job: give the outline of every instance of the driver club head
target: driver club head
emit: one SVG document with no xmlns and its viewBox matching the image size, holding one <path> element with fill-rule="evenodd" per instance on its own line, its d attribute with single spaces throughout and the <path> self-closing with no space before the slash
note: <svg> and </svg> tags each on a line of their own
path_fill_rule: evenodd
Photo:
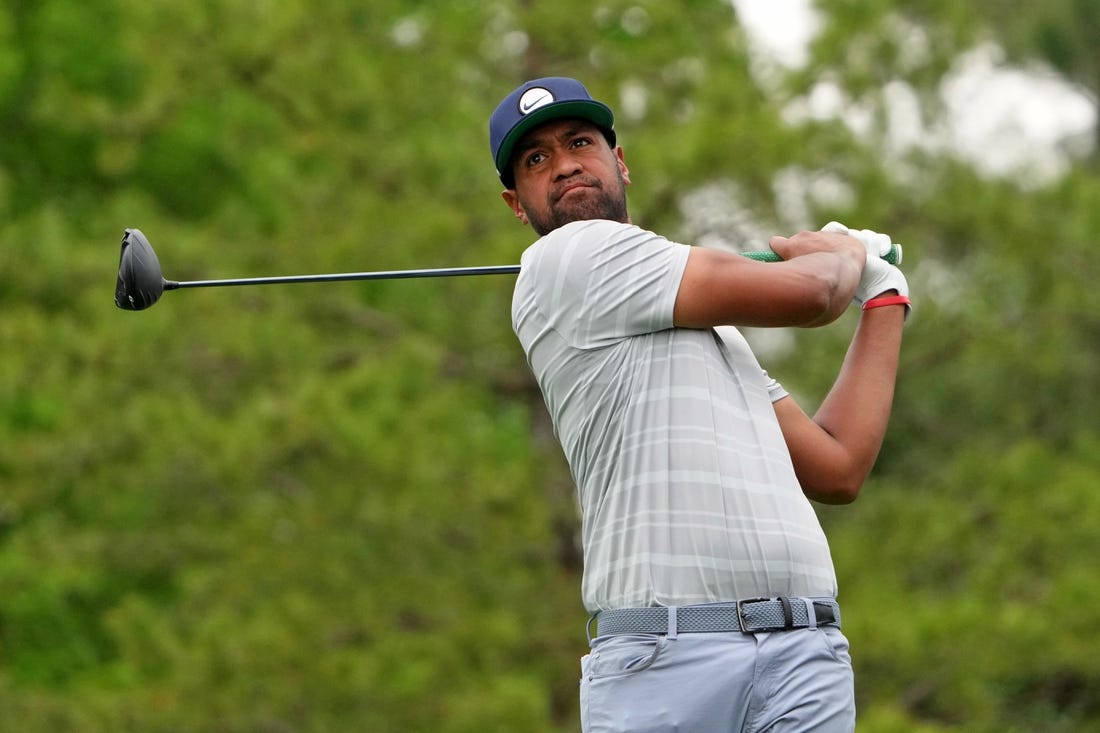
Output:
<svg viewBox="0 0 1100 733">
<path fill-rule="evenodd" d="M 147 239 L 139 229 L 126 229 L 122 240 L 118 276 L 115 293 L 115 305 L 121 309 L 135 311 L 146 309 L 156 303 L 163 293 L 165 283 L 159 261 Z"/>
</svg>

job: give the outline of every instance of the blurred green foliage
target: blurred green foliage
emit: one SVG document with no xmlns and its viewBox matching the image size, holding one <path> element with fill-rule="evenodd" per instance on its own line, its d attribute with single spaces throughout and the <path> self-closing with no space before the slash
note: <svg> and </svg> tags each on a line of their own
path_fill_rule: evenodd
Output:
<svg viewBox="0 0 1100 733">
<path fill-rule="evenodd" d="M 837 220 L 889 232 L 904 243 L 917 309 L 908 329 L 894 421 L 877 470 L 855 506 L 820 509 L 834 548 L 865 731 L 1088 731 L 1100 724 L 1100 648 L 1091 633 L 1100 615 L 1093 559 L 1100 549 L 1100 439 L 1096 427 L 1100 326 L 1094 234 L 1100 227 L 1100 180 L 1083 164 L 1051 184 L 986 179 L 948 155 L 916 150 L 884 157 L 880 127 L 862 136 L 839 120 L 791 121 L 783 111 L 822 78 L 881 108 L 883 83 L 906 80 L 935 113 L 935 87 L 958 53 L 993 24 L 980 5 L 822 2 L 826 21 L 808 72 L 759 69 L 728 2 L 601 2 L 228 2 L 13 0 L 0 13 L 0 731 L 576 731 L 576 660 L 585 651 L 571 483 L 509 324 L 510 277 L 190 291 L 137 315 L 116 310 L 110 298 L 122 229 L 141 226 L 172 279 L 513 263 L 532 238 L 502 207 L 486 144 L 487 113 L 515 84 L 534 75 L 573 74 L 618 109 L 636 222 L 677 237 L 700 229 L 686 198 L 714 184 L 737 193 L 732 205 L 771 232 Z M 795 336 L 795 349 L 761 355 L 767 367 L 811 408 L 831 382 L 851 330 L 851 320 Z M 794 215 L 775 183 L 792 173 L 809 183 L 835 179 L 848 196 L 805 198 Z M 900 52 L 899 18 L 934 40 L 920 64 Z M 1067 52 L 1057 66 L 1072 79 L 1089 79 L 1089 69 Z"/>
</svg>

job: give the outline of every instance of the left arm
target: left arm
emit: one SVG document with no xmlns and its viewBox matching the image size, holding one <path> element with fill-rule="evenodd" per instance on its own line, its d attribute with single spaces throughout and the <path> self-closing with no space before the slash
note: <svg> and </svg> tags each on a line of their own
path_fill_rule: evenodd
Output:
<svg viewBox="0 0 1100 733">
<path fill-rule="evenodd" d="M 864 311 L 837 378 L 824 401 L 811 420 L 790 396 L 774 402 L 774 408 L 790 453 L 796 474 L 805 494 L 811 499 L 825 503 L 844 504 L 855 500 L 878 455 L 887 427 L 893 399 L 900 352 L 902 329 L 906 309 L 902 306 L 889 306 Z"/>
</svg>

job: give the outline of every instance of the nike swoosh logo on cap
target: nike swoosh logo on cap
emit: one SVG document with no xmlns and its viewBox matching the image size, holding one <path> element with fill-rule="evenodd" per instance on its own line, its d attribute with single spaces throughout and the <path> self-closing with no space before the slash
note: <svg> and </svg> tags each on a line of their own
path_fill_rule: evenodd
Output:
<svg viewBox="0 0 1100 733">
<path fill-rule="evenodd" d="M 530 101 L 526 101 L 522 107 L 522 111 L 528 112 L 535 108 L 539 106 L 543 99 L 545 99 L 551 95 L 543 95 L 536 100 Z"/>
<path fill-rule="evenodd" d="M 534 88 L 527 91 L 520 100 L 519 109 L 522 114 L 527 114 L 537 108 L 554 100 L 552 93 L 548 89 Z"/>
</svg>

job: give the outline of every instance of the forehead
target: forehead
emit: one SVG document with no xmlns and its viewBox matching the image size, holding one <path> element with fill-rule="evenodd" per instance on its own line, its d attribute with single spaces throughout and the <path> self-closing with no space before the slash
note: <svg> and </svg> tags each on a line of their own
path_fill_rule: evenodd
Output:
<svg viewBox="0 0 1100 733">
<path fill-rule="evenodd" d="M 516 145 L 516 150 L 518 151 L 535 147 L 583 133 L 600 133 L 600 128 L 592 123 L 582 119 L 567 118 L 569 119 L 554 120 L 539 126 L 524 135 Z"/>
</svg>

